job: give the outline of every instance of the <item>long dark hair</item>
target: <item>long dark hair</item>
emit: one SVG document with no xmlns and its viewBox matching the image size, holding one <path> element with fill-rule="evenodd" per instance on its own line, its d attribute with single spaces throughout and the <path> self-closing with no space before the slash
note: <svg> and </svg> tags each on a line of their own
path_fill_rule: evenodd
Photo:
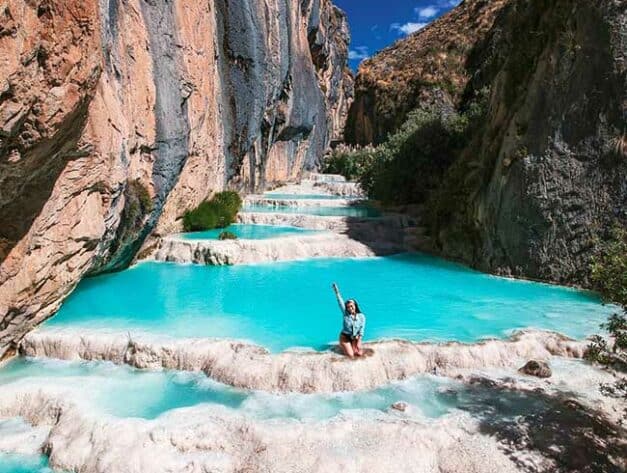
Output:
<svg viewBox="0 0 627 473">
<path fill-rule="evenodd" d="M 361 311 L 357 302 L 355 299 L 348 299 L 345 303 L 345 310 L 347 310 L 347 306 L 349 302 L 353 302 L 355 305 L 356 313 L 361 313 Z"/>
</svg>

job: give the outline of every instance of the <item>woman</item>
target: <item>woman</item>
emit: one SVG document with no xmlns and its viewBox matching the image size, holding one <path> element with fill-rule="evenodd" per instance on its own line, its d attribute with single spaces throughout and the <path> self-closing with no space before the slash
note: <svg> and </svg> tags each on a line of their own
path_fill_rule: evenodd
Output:
<svg viewBox="0 0 627 473">
<path fill-rule="evenodd" d="M 341 348 L 345 355 L 351 358 L 358 357 L 363 355 L 362 342 L 365 326 L 365 316 L 360 310 L 356 301 L 352 299 L 344 302 L 337 285 L 333 282 L 332 287 L 334 291 L 339 305 L 343 315 L 343 327 L 340 334 L 339 343 Z"/>
</svg>

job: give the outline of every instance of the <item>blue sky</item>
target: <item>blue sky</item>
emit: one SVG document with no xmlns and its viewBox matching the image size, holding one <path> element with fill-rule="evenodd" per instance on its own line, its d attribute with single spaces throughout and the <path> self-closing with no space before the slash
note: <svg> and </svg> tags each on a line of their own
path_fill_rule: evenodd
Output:
<svg viewBox="0 0 627 473">
<path fill-rule="evenodd" d="M 350 25 L 352 38 L 350 51 L 350 67 L 355 70 L 361 61 L 397 40 L 421 28 L 458 4 L 461 0 L 334 0 L 334 3 L 347 13 Z"/>
</svg>

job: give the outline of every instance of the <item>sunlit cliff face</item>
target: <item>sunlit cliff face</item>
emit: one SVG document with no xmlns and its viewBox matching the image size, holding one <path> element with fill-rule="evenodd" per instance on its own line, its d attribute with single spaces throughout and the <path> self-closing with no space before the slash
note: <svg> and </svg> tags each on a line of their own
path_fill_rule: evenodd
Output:
<svg viewBox="0 0 627 473">
<path fill-rule="evenodd" d="M 213 192 L 229 186 L 249 190 L 294 178 L 317 163 L 332 138 L 340 133 L 353 88 L 346 70 L 348 31 L 345 16 L 327 0 L 295 3 L 274 1 L 200 4 L 93 1 L 81 2 L 47 2 L 43 7 L 10 0 L 0 13 L 4 27 L 0 40 L 0 120 L 3 138 L 0 144 L 0 262 L 0 353 L 58 307 L 58 303 L 85 274 L 125 267 L 151 232 L 167 233 L 178 229 L 177 217 Z M 143 195 L 149 196 L 150 205 L 141 204 Z"/>
</svg>

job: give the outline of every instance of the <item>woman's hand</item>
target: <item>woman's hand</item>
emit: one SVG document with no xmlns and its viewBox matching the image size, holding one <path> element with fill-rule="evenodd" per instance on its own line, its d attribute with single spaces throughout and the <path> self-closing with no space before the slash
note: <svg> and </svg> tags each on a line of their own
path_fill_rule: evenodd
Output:
<svg viewBox="0 0 627 473">
<path fill-rule="evenodd" d="M 332 283 L 332 288 L 336 294 L 337 293 L 339 292 L 339 289 L 336 283 Z"/>
</svg>

